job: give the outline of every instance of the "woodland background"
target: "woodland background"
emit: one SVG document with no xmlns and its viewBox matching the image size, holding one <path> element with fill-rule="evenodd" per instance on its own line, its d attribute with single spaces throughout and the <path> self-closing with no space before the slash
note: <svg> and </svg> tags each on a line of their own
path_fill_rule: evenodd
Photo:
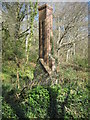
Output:
<svg viewBox="0 0 90 120">
<path fill-rule="evenodd" d="M 21 3 L 16 2 L 6 3 L 2 2 L 2 32 L 2 48 L 2 74 L 0 74 L 2 81 L 2 119 L 8 118 L 12 118 L 16 120 L 23 118 L 28 118 L 26 119 L 35 118 L 44 118 L 44 119 L 48 118 L 52 119 L 53 118 L 61 118 L 66 120 L 75 119 L 85 119 L 89 120 L 89 103 L 88 96 L 89 92 L 88 77 L 88 3 L 47 3 L 53 7 L 53 36 L 52 49 L 53 47 L 52 54 L 56 61 L 57 73 L 57 80 L 58 84 L 54 84 L 56 80 L 54 79 L 51 85 L 47 85 L 35 84 L 32 88 L 31 85 L 34 84 L 33 77 L 34 79 L 34 73 L 39 56 L 39 33 L 38 6 L 39 6 L 45 3 L 33 3 L 35 2 Z"/>
</svg>

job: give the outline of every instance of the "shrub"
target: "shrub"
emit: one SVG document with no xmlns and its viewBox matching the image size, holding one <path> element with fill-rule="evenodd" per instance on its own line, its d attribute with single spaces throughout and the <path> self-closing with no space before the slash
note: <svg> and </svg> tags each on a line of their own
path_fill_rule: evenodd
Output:
<svg viewBox="0 0 90 120">
<path fill-rule="evenodd" d="M 46 88 L 45 88 L 41 86 L 38 86 L 32 89 L 33 90 L 28 90 L 26 94 L 27 95 L 25 99 L 24 98 L 24 102 L 23 100 L 20 105 L 21 105 L 22 108 L 25 112 L 25 116 L 28 118 L 45 118 L 43 117 L 47 116 L 47 109 L 49 105 L 49 94 Z"/>
<path fill-rule="evenodd" d="M 88 66 L 88 58 L 82 58 L 78 56 L 74 58 L 74 63 L 81 67 L 87 68 Z"/>
<path fill-rule="evenodd" d="M 61 87 L 62 88 L 58 90 L 57 103 L 58 117 L 69 120 L 72 119 L 86 119 L 88 120 L 89 117 L 88 112 L 88 103 L 89 105 L 88 100 L 88 91 L 85 87 L 85 89 L 83 89 L 79 86 L 77 85 L 77 81 L 76 83 L 70 83 L 65 85 Z"/>
<path fill-rule="evenodd" d="M 7 119 L 5 118 L 9 119 L 10 119 L 10 118 L 14 120 L 18 120 L 18 118 L 16 114 L 15 115 L 15 111 L 11 108 L 11 106 L 4 101 L 2 101 L 2 120 Z"/>
</svg>

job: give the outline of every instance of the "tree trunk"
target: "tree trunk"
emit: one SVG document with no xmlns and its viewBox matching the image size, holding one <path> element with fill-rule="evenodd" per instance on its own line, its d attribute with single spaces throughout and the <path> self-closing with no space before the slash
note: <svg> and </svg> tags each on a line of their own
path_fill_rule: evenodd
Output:
<svg viewBox="0 0 90 120">
<path fill-rule="evenodd" d="M 20 88 L 19 81 L 19 72 L 17 67 L 17 88 L 19 89 Z"/>
<path fill-rule="evenodd" d="M 28 42 L 29 34 L 26 38 L 26 63 L 28 63 Z"/>
<path fill-rule="evenodd" d="M 28 59 L 29 53 L 28 54 L 29 44 L 29 40 L 28 42 L 29 38 L 29 35 L 27 35 L 26 40 L 26 63 L 28 63 Z M 29 16 L 28 14 L 27 16 L 27 29 L 29 29 Z M 27 6 L 27 15 L 28 13 L 29 11 L 29 6 Z M 30 31 L 26 31 L 29 33 L 30 35 Z"/>
<path fill-rule="evenodd" d="M 15 56 L 17 67 L 17 77 L 16 84 L 19 90 L 20 87 L 19 82 L 19 69 L 18 69 L 20 66 L 18 60 L 19 59 Z"/>
<path fill-rule="evenodd" d="M 75 55 L 75 43 L 73 44 L 74 48 L 73 47 L 74 50 L 74 57 Z"/>
<path fill-rule="evenodd" d="M 67 50 L 66 62 L 68 62 L 69 58 L 70 58 L 69 53 L 70 55 L 70 49 Z"/>
</svg>

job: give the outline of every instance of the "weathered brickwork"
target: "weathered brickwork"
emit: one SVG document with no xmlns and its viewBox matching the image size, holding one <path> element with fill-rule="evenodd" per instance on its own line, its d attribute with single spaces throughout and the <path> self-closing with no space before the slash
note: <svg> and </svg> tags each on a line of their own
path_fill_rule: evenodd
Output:
<svg viewBox="0 0 90 120">
<path fill-rule="evenodd" d="M 42 58 L 47 65 L 53 70 L 53 66 L 54 62 L 52 61 L 55 61 L 51 59 L 53 58 L 49 59 L 49 55 L 51 54 L 51 40 L 50 42 L 51 38 L 52 37 L 53 37 L 52 22 L 53 18 L 52 14 L 53 10 L 52 7 L 51 7 L 46 4 L 44 5 L 43 5 L 38 8 L 39 12 L 39 58 Z"/>
</svg>

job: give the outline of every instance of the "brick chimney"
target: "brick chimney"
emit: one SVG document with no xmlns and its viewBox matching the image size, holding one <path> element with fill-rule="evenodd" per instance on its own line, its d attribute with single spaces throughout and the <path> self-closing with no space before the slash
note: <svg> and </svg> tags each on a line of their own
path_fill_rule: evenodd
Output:
<svg viewBox="0 0 90 120">
<path fill-rule="evenodd" d="M 51 47 L 50 40 L 53 35 L 52 28 L 52 14 L 53 10 L 52 7 L 48 6 L 50 5 L 45 4 L 43 5 L 38 8 L 39 12 L 39 58 L 42 58 L 47 65 L 49 65 L 49 54 L 51 54 Z"/>
</svg>

